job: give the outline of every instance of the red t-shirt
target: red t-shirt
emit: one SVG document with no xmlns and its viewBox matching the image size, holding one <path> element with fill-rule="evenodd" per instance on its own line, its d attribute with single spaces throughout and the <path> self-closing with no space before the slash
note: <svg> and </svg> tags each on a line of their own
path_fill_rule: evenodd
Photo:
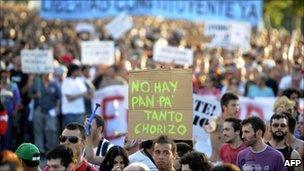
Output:
<svg viewBox="0 0 304 171">
<path fill-rule="evenodd" d="M 220 156 L 221 160 L 225 163 L 231 163 L 236 165 L 237 156 L 240 151 L 246 148 L 246 145 L 244 143 L 239 146 L 239 147 L 235 149 L 231 148 L 231 147 L 228 143 L 224 143 L 220 148 Z"/>
</svg>

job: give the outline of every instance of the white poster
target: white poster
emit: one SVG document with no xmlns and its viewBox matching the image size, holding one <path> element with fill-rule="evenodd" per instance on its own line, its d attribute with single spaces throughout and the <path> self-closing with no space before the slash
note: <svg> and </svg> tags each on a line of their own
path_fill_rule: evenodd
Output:
<svg viewBox="0 0 304 171">
<path fill-rule="evenodd" d="M 228 21 L 225 22 L 221 21 L 209 21 L 205 22 L 204 30 L 204 34 L 207 36 L 211 36 L 212 38 L 211 42 L 209 42 L 206 46 L 212 48 L 217 47 L 221 47 L 226 48 L 230 50 L 233 50 L 239 48 L 246 52 L 250 49 L 251 27 L 249 23 L 244 22 Z"/>
<path fill-rule="evenodd" d="M 94 107 L 96 103 L 100 104 L 101 106 L 99 109 L 98 114 L 99 114 L 104 118 L 105 122 L 105 127 L 104 134 L 105 138 L 112 142 L 113 144 L 123 146 L 124 142 L 125 135 L 127 132 L 127 126 L 128 126 L 127 122 L 128 118 L 127 119 L 128 109 L 128 86 L 126 85 L 112 85 L 114 86 L 109 86 L 102 89 L 96 91 L 92 102 L 93 102 Z"/>
<path fill-rule="evenodd" d="M 42 50 L 37 49 L 33 50 L 21 50 L 21 60 L 22 72 L 27 73 L 49 73 L 53 72 L 53 51 L 51 50 Z"/>
<path fill-rule="evenodd" d="M 163 46 L 155 45 L 153 51 L 153 58 L 155 61 L 167 63 L 172 63 L 172 62 L 179 65 L 185 65 L 192 66 L 193 64 L 193 50 L 191 49 L 174 47 L 170 46 Z"/>
<path fill-rule="evenodd" d="M 133 22 L 132 17 L 128 16 L 125 14 L 120 14 L 109 23 L 105 26 L 105 28 L 110 35 L 115 39 L 119 39 L 122 35 L 133 27 Z"/>
<path fill-rule="evenodd" d="M 101 64 L 112 65 L 115 63 L 114 50 L 114 42 L 112 41 L 82 41 L 81 44 L 81 60 L 82 64 L 86 64 L 90 65 L 95 64 Z"/>
</svg>

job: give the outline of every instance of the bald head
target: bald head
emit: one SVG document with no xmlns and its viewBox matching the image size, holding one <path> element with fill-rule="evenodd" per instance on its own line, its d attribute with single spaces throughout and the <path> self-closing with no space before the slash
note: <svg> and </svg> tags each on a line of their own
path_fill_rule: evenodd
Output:
<svg viewBox="0 0 304 171">
<path fill-rule="evenodd" d="M 125 168 L 124 171 L 150 171 L 150 169 L 145 164 L 137 162 L 133 163 L 132 163 Z"/>
</svg>

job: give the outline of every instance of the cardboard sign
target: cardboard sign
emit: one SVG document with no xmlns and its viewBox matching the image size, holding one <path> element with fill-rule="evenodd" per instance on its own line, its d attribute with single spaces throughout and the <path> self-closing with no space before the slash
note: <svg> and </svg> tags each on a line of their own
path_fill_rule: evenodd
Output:
<svg viewBox="0 0 304 171">
<path fill-rule="evenodd" d="M 173 69 L 171 70 L 155 70 L 131 71 L 129 77 L 129 114 L 128 121 L 129 125 L 128 130 L 128 135 L 133 139 L 139 138 L 140 139 L 152 139 L 162 135 L 167 135 L 173 139 L 184 140 L 192 140 L 192 77 L 192 70 L 183 70 Z"/>
<path fill-rule="evenodd" d="M 53 72 L 53 51 L 51 50 L 42 50 L 37 49 L 33 50 L 21 50 L 21 60 L 22 72 L 27 73 L 49 73 Z"/>
<path fill-rule="evenodd" d="M 209 22 L 205 22 L 204 33 L 207 35 L 212 37 L 211 42 L 209 42 L 206 46 L 211 48 L 218 47 L 222 47 L 230 50 L 234 50 L 240 47 L 243 51 L 247 51 L 251 48 L 250 47 L 251 27 L 249 23 L 244 22 L 240 22 L 226 21 L 227 22 L 219 21 L 207 21 Z"/>
<path fill-rule="evenodd" d="M 105 26 L 105 28 L 110 35 L 115 39 L 117 39 L 121 37 L 122 35 L 133 27 L 133 21 L 131 17 L 126 15 L 127 14 L 122 14 L 113 19 L 110 23 Z"/>
<path fill-rule="evenodd" d="M 115 60 L 114 55 L 114 42 L 112 41 L 84 41 L 82 42 L 81 43 L 81 62 L 84 64 L 92 65 L 93 64 L 103 64 L 110 65 L 114 64 Z"/>
<path fill-rule="evenodd" d="M 153 59 L 156 61 L 167 63 L 171 63 L 174 62 L 175 64 L 192 66 L 193 64 L 193 51 L 192 49 L 182 48 L 167 46 L 163 47 L 158 45 L 155 45 L 153 51 Z"/>
</svg>

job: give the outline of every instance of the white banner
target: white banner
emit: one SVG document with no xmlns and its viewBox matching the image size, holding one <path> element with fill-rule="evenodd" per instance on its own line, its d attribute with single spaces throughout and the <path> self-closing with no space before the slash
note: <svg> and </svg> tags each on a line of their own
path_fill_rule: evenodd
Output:
<svg viewBox="0 0 304 171">
<path fill-rule="evenodd" d="M 51 50 L 41 50 L 37 49 L 33 50 L 27 50 L 23 49 L 25 50 L 21 50 L 21 60 L 22 72 L 27 73 L 49 73 L 53 72 L 53 51 Z"/>
<path fill-rule="evenodd" d="M 115 63 L 114 52 L 114 42 L 112 41 L 82 41 L 81 44 L 81 62 L 84 64 L 92 65 L 93 64 L 101 64 L 112 65 Z"/>
<path fill-rule="evenodd" d="M 133 22 L 132 17 L 126 15 L 127 14 L 123 14 L 125 13 L 121 14 L 115 18 L 109 23 L 105 26 L 105 28 L 110 35 L 115 39 L 117 39 L 121 37 L 122 35 L 133 27 Z"/>
<path fill-rule="evenodd" d="M 112 85 L 114 86 L 109 86 L 102 89 L 96 91 L 92 103 L 94 106 L 96 103 L 101 104 L 101 110 L 99 110 L 99 112 L 104 119 L 105 121 L 105 127 L 104 134 L 105 138 L 112 142 L 113 144 L 123 146 L 124 144 L 124 140 L 125 136 L 121 136 L 117 137 L 119 135 L 125 134 L 127 132 L 127 128 L 128 124 L 127 125 L 128 103 L 128 86 L 126 85 Z"/>
<path fill-rule="evenodd" d="M 249 51 L 250 47 L 251 27 L 249 23 L 244 22 L 226 21 L 227 22 L 219 21 L 207 21 L 209 22 L 205 22 L 205 27 L 204 25 L 205 30 L 204 34 L 212 37 L 212 41 L 206 45 L 208 46 L 206 47 L 211 47 L 211 48 L 220 46 L 228 49 L 233 50 L 239 48 L 240 48 L 244 51 Z"/>
<path fill-rule="evenodd" d="M 158 45 L 155 45 L 153 49 L 153 59 L 156 61 L 167 63 L 169 63 L 174 62 L 175 64 L 192 66 L 193 64 L 193 50 L 191 49 L 168 46 L 163 47 Z"/>
</svg>

